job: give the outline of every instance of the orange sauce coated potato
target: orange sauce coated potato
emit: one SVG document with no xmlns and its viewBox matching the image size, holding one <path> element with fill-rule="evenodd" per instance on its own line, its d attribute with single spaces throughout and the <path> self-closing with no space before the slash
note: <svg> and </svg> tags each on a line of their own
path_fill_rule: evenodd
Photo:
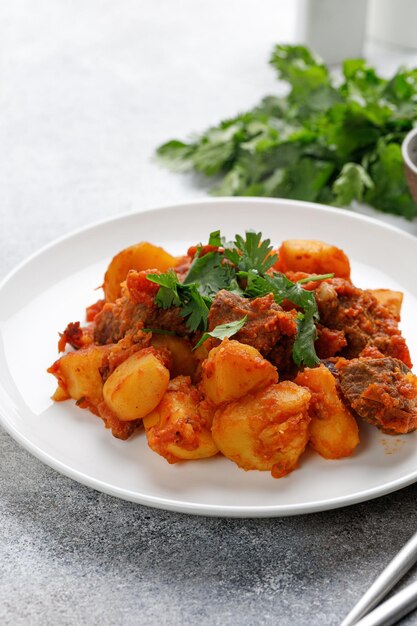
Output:
<svg viewBox="0 0 417 626">
<path fill-rule="evenodd" d="M 256 469 L 271 472 L 274 477 L 279 478 L 294 470 L 308 442 L 308 427 L 310 419 L 308 413 L 310 394 L 308 390 L 286 380 L 278 384 L 274 384 L 254 394 L 250 394 L 239 400 L 225 405 L 217 410 L 214 417 L 212 431 L 214 441 L 223 455 L 233 461 L 240 467 L 246 470 Z"/>
<path fill-rule="evenodd" d="M 158 406 L 148 415 L 143 419 L 149 447 L 172 463 L 182 460 L 191 460 L 211 457 L 218 453 L 218 449 L 213 440 L 211 433 L 211 427 L 213 415 L 213 409 L 205 402 L 197 389 L 191 385 L 189 377 L 180 376 L 170 381 L 168 388 Z"/>
<path fill-rule="evenodd" d="M 377 300 L 379 304 L 383 305 L 391 311 L 400 319 L 402 305 L 403 299 L 403 294 L 404 293 L 387 289 L 371 289 L 369 290 Z"/>
<path fill-rule="evenodd" d="M 171 335 L 161 335 L 156 333 L 152 335 L 151 343 L 156 349 L 163 348 L 167 349 L 171 355 L 172 359 L 172 364 L 170 369 L 172 379 L 179 375 L 192 376 L 197 368 L 198 362 L 192 349 L 190 342 L 185 339 Z"/>
<path fill-rule="evenodd" d="M 276 265 L 279 270 L 284 272 L 289 271 L 299 271 L 311 274 L 317 274 L 334 273 L 336 277 L 350 279 L 350 266 L 349 259 L 343 251 L 335 246 L 316 240 L 298 240 L 297 239 L 284 241 L 278 251 L 279 259 Z"/>
<path fill-rule="evenodd" d="M 64 355 L 51 366 L 48 371 L 57 377 L 59 385 L 53 397 L 56 400 L 63 400 L 70 397 L 77 401 L 85 400 L 96 407 L 103 400 L 103 384 L 99 369 L 102 366 L 104 357 L 108 354 L 112 346 L 98 346 L 92 345 L 90 346 Z"/>
<path fill-rule="evenodd" d="M 296 376 L 295 382 L 308 388 L 312 394 L 309 411 L 311 416 L 310 431 L 310 444 L 320 455 L 327 459 L 336 459 L 350 456 L 359 443 L 358 426 L 354 417 L 339 397 L 335 378 L 332 374 L 323 364 L 313 369 L 307 368 Z"/>
<path fill-rule="evenodd" d="M 104 401 L 111 411 L 122 421 L 128 421 L 142 418 L 149 413 L 158 405 L 166 390 L 169 382 L 169 371 L 153 353 L 149 352 L 148 348 L 135 353 L 120 364 L 107 379 L 103 388 Z"/>
<path fill-rule="evenodd" d="M 278 374 L 276 368 L 259 353 L 254 347 L 232 340 L 224 339 L 218 347 L 212 349 L 202 366 L 202 390 L 207 399 L 216 405 L 237 399 L 251 392 L 256 391 L 278 381 Z"/>
<path fill-rule="evenodd" d="M 162 248 L 147 242 L 141 242 L 124 249 L 115 256 L 110 263 L 105 274 L 103 288 L 106 301 L 113 302 L 121 295 L 121 290 L 120 285 L 126 278 L 129 270 L 146 270 L 150 268 L 165 272 L 176 264 L 177 259 L 171 255 Z"/>
</svg>

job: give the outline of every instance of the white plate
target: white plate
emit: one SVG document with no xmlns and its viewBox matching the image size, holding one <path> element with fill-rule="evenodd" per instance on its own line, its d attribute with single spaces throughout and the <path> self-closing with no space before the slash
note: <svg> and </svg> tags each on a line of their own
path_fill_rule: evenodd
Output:
<svg viewBox="0 0 417 626">
<path fill-rule="evenodd" d="M 54 403 L 49 399 L 55 388 L 54 378 L 46 373 L 46 369 L 56 358 L 57 331 L 63 329 L 69 321 L 84 320 L 84 308 L 101 296 L 95 289 L 101 282 L 106 265 L 113 255 L 124 247 L 140 240 L 148 240 L 163 246 L 175 254 L 183 252 L 189 244 L 204 240 L 210 231 L 220 228 L 228 238 L 249 228 L 260 230 L 276 243 L 288 238 L 322 239 L 342 247 L 351 258 L 355 285 L 372 288 L 383 287 L 405 291 L 402 326 L 413 357 L 417 361 L 417 332 L 415 322 L 417 310 L 417 239 L 382 223 L 345 211 L 296 201 L 260 199 L 220 199 L 191 203 L 119 217 L 77 232 L 45 248 L 16 269 L 0 286 L 0 422 L 18 442 L 41 460 L 64 474 L 100 491 L 146 505 L 195 514 L 250 517 L 293 515 L 335 508 L 373 498 L 408 485 L 417 480 L 417 433 L 401 437 L 384 436 L 375 428 L 361 425 L 361 443 L 353 457 L 338 461 L 327 461 L 309 451 L 304 455 L 299 468 L 286 478 L 275 480 L 266 472 L 245 472 L 224 458 L 170 465 L 165 460 L 149 450 L 143 432 L 126 442 L 113 438 L 100 419 L 76 407 L 72 401 Z"/>
</svg>

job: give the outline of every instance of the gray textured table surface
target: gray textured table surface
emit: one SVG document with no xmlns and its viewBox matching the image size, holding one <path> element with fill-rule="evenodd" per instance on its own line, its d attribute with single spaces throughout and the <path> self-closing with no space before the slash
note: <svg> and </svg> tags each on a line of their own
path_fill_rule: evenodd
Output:
<svg viewBox="0 0 417 626">
<path fill-rule="evenodd" d="M 184 136 L 256 102 L 259 97 L 276 89 L 273 75 L 265 62 L 273 43 L 293 38 L 296 3 L 264 0 L 256 17 L 250 0 L 231 3 L 153 0 L 115 2 L 108 0 L 41 1 L 15 0 L 0 7 L 0 277 L 35 249 L 70 230 L 106 216 L 205 195 L 204 187 L 162 170 L 149 159 L 156 145 L 173 135 Z M 22 450 L 4 431 L 0 430 L 0 624 L 197 624 L 337 624 L 377 574 L 416 529 L 417 485 L 371 502 L 333 512 L 286 519 L 236 520 L 201 518 L 148 509 L 103 495 L 61 476 Z M 380 63 L 393 64 L 399 59 L 390 54 L 378 57 Z M 415 616 L 403 622 L 417 624 Z M 416 226 L 402 225 L 417 233 Z"/>
</svg>

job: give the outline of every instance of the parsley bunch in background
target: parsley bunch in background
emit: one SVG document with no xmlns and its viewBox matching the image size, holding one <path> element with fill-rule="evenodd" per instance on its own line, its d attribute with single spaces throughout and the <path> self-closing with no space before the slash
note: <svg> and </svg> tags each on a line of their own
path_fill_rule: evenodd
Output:
<svg viewBox="0 0 417 626">
<path fill-rule="evenodd" d="M 284 97 L 267 96 L 254 109 L 211 128 L 189 143 L 173 140 L 159 147 L 158 154 L 168 164 L 184 170 L 193 169 L 217 180 L 212 192 L 217 195 L 263 196 L 280 197 L 321 202 L 337 206 L 346 206 L 355 200 L 367 203 L 379 210 L 413 219 L 417 214 L 417 206 L 412 199 L 406 185 L 401 154 L 401 141 L 417 119 L 417 69 L 409 70 L 402 68 L 389 80 L 382 78 L 361 59 L 346 60 L 343 65 L 343 77 L 340 81 L 333 78 L 325 64 L 304 46 L 276 45 L 270 61 L 280 79 L 288 83 L 290 92 Z"/>
</svg>

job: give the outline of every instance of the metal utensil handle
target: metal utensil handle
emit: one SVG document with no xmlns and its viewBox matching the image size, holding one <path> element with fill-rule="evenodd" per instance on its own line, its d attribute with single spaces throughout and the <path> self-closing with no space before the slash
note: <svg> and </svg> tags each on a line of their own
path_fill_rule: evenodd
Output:
<svg viewBox="0 0 417 626">
<path fill-rule="evenodd" d="M 375 609 L 358 622 L 357 621 L 356 626 L 390 626 L 396 623 L 402 618 L 414 609 L 417 605 L 417 581 L 411 584 Z"/>
<path fill-rule="evenodd" d="M 417 532 L 411 538 L 397 554 L 349 613 L 340 626 L 351 626 L 354 624 L 379 603 L 380 601 L 404 575 L 417 560 Z"/>
</svg>

